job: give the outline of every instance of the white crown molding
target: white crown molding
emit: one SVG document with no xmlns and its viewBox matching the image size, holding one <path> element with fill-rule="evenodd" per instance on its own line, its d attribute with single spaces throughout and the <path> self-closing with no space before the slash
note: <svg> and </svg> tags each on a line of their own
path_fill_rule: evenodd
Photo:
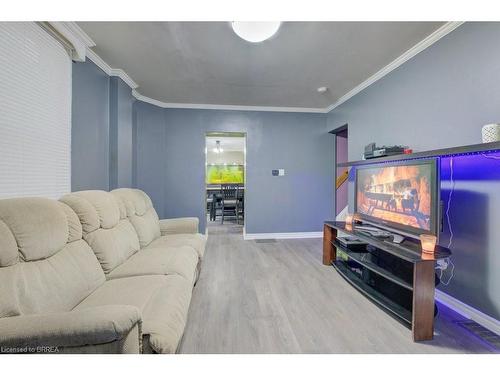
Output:
<svg viewBox="0 0 500 375">
<path fill-rule="evenodd" d="M 328 113 L 360 92 L 385 76 L 436 42 L 460 26 L 465 22 L 448 22 L 411 48 L 390 63 L 347 93 L 330 106 L 325 109 L 325 112 Z"/>
<path fill-rule="evenodd" d="M 448 307 L 464 316 L 465 318 L 473 320 L 498 335 L 500 335 L 500 321 L 497 320 L 468 305 L 445 293 L 441 291 L 436 289 L 435 294 L 436 300 Z"/>
<path fill-rule="evenodd" d="M 74 51 L 72 58 L 73 60 L 83 62 L 85 60 L 87 49 L 96 45 L 94 41 L 74 22 L 48 22 L 52 27 L 68 41 L 73 45 Z"/>
<path fill-rule="evenodd" d="M 121 69 L 112 68 L 90 48 L 95 47 L 96 43 L 74 22 L 50 22 L 50 25 L 73 45 L 75 52 L 72 60 L 84 62 L 87 56 L 92 61 L 108 75 L 111 76 L 116 76 L 120 78 L 134 90 L 138 87 L 137 83 L 131 79 L 125 71 Z"/>
<path fill-rule="evenodd" d="M 139 86 L 124 70 L 120 69 L 112 69 L 110 76 L 116 76 L 120 78 L 133 90 L 137 89 Z"/>
<path fill-rule="evenodd" d="M 323 238 L 323 232 L 295 232 L 273 233 L 248 233 L 247 234 L 245 230 L 243 234 L 245 240 L 269 239 L 295 239 L 318 238 Z"/>
<path fill-rule="evenodd" d="M 133 90 L 137 89 L 138 85 L 124 70 L 120 69 L 112 68 L 99 56 L 92 50 L 88 48 L 86 53 L 88 58 L 93 62 L 109 76 L 115 76 L 120 78 Z"/>
<path fill-rule="evenodd" d="M 105 61 L 92 50 L 88 48 L 87 53 L 87 57 L 96 65 L 108 75 L 111 75 L 112 69 Z"/>
<path fill-rule="evenodd" d="M 463 24 L 465 22 L 457 21 L 448 22 L 421 41 L 390 63 L 344 95 L 331 105 L 325 108 L 282 107 L 260 106 L 230 105 L 203 104 L 185 103 L 173 103 L 163 102 L 140 94 L 137 90 L 138 84 L 130 78 L 124 70 L 120 69 L 113 69 L 91 49 L 95 44 L 89 36 L 74 22 L 50 22 L 55 27 L 62 33 L 56 25 L 65 30 L 70 30 L 73 37 L 78 39 L 86 46 L 85 51 L 86 55 L 98 66 L 110 76 L 118 76 L 132 88 L 134 97 L 138 100 L 163 108 L 198 109 L 227 110 L 250 111 L 291 112 L 312 113 L 328 113 L 360 92 L 385 76 Z"/>
<path fill-rule="evenodd" d="M 55 23 L 64 24 L 79 40 L 83 41 L 87 48 L 88 47 L 92 47 L 96 46 L 96 44 L 90 36 L 84 32 L 76 22 L 57 22 Z"/>
<path fill-rule="evenodd" d="M 141 101 L 163 108 L 192 109 L 230 110 L 237 111 L 257 111 L 280 112 L 289 112 L 312 113 L 326 113 L 324 108 L 287 107 L 256 106 L 234 105 L 201 104 L 187 103 L 170 103 L 164 102 L 145 96 L 134 90 L 133 95 L 137 100 Z"/>
</svg>

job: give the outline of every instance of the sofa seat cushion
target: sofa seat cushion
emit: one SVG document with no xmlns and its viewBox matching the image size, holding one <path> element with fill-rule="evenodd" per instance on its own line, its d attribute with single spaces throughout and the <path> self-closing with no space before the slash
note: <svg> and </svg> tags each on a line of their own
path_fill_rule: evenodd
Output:
<svg viewBox="0 0 500 375">
<path fill-rule="evenodd" d="M 193 248 L 197 251 L 199 258 L 202 259 L 204 254 L 206 242 L 206 236 L 198 233 L 194 234 L 174 234 L 162 236 L 156 239 L 149 244 L 145 249 L 162 248 L 168 247 L 189 246 Z"/>
<path fill-rule="evenodd" d="M 150 346 L 144 348 L 144 352 L 169 353 L 175 353 L 185 327 L 192 291 L 192 283 L 181 276 L 175 275 L 149 275 L 108 280 L 79 304 L 75 309 L 82 309 L 97 306 L 122 304 L 138 307 L 142 317 L 142 331 L 145 345 Z"/>
<path fill-rule="evenodd" d="M 113 279 L 125 277 L 148 275 L 169 275 L 174 274 L 182 276 L 193 283 L 195 282 L 197 264 L 198 262 L 198 253 L 191 247 L 185 245 L 180 247 L 172 247 L 145 249 L 141 250 L 133 255 L 127 260 L 107 275 L 107 279 Z"/>
</svg>

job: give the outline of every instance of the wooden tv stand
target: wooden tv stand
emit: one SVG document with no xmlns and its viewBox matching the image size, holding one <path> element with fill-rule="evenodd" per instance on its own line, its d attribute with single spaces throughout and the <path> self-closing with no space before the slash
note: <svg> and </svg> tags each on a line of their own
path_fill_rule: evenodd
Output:
<svg viewBox="0 0 500 375">
<path fill-rule="evenodd" d="M 345 222 L 326 221 L 324 225 L 323 246 L 323 264 L 333 266 L 345 280 L 363 294 L 411 329 L 414 342 L 433 339 L 435 305 L 434 298 L 436 278 L 435 271 L 435 260 L 448 258 L 451 254 L 449 249 L 437 245 L 435 255 L 422 254 L 419 240 L 407 239 L 400 244 L 393 243 L 389 240 L 383 240 L 359 231 L 356 227 L 346 228 Z M 347 248 L 336 241 L 338 231 L 342 231 L 348 235 L 359 239 L 369 244 L 369 251 L 357 251 Z"/>
</svg>

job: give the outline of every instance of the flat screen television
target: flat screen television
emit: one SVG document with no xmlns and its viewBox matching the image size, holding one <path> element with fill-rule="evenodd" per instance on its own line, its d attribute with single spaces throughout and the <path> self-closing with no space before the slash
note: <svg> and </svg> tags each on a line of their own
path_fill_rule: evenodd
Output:
<svg viewBox="0 0 500 375">
<path fill-rule="evenodd" d="M 388 230 L 416 238 L 421 234 L 432 234 L 438 237 L 439 232 L 440 198 L 439 185 L 440 187 L 439 174 L 436 159 L 427 159 L 392 163 L 374 164 L 366 166 L 356 167 L 355 186 L 355 213 L 359 215 L 362 221 L 370 223 Z"/>
</svg>

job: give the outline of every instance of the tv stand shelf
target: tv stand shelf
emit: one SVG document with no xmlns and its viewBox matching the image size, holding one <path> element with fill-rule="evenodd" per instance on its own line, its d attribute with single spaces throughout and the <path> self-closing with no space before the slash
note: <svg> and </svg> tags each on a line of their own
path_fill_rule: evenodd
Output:
<svg viewBox="0 0 500 375">
<path fill-rule="evenodd" d="M 421 253 L 419 241 L 412 239 L 406 239 L 401 244 L 397 244 L 371 236 L 355 226 L 346 227 L 345 222 L 326 221 L 324 225 L 323 250 L 323 264 L 333 266 L 348 283 L 411 329 L 414 341 L 429 340 L 433 338 L 434 313 L 434 296 L 436 279 L 435 272 L 435 260 L 448 258 L 451 254 L 449 249 L 437 245 L 435 254 L 430 256 Z M 368 243 L 367 250 L 353 250 L 346 247 L 336 240 L 339 231 Z"/>
<path fill-rule="evenodd" d="M 447 248 L 439 246 L 436 246 L 435 255 L 422 257 L 420 245 L 420 241 L 410 238 L 406 238 L 402 243 L 397 244 L 388 239 L 389 240 L 382 240 L 363 232 L 362 229 L 362 225 L 356 225 L 352 226 L 352 229 L 346 229 L 345 222 L 338 222 L 326 221 L 324 225 L 329 225 L 342 231 L 351 236 L 354 236 L 372 245 L 407 261 L 412 263 L 416 263 L 425 261 L 442 259 L 447 258 L 451 255 L 451 251 Z"/>
<path fill-rule="evenodd" d="M 396 275 L 389 271 L 385 268 L 378 265 L 374 262 L 372 260 L 368 259 L 371 254 L 368 252 L 359 252 L 350 250 L 343 246 L 339 243 L 333 240 L 332 244 L 339 250 L 343 252 L 348 258 L 353 260 L 373 272 L 374 272 L 383 277 L 386 278 L 400 286 L 409 290 L 413 290 L 413 287 L 411 283 Z"/>
<path fill-rule="evenodd" d="M 352 273 L 342 262 L 332 262 L 333 267 L 335 268 L 346 281 L 375 303 L 392 314 L 406 326 L 410 328 L 412 319 L 412 313 L 408 310 L 389 299 L 367 284 L 361 281 L 356 277 Z"/>
</svg>

